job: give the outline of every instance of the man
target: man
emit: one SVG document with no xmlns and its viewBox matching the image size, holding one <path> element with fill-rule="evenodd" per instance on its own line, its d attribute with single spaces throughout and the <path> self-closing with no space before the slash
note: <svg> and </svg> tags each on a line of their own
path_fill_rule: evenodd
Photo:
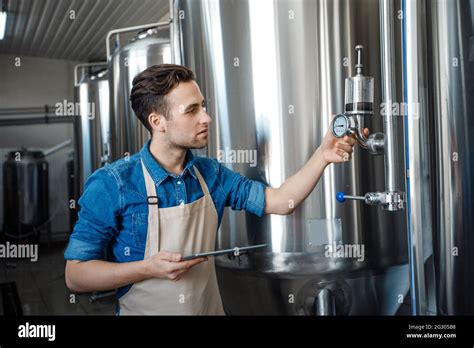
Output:
<svg viewBox="0 0 474 348">
<path fill-rule="evenodd" d="M 207 114 L 203 98 L 192 71 L 182 66 L 164 64 L 150 67 L 135 77 L 130 98 L 134 112 L 151 134 L 151 138 L 139 153 L 108 165 L 96 171 L 87 181 L 84 192 L 79 202 L 81 209 L 66 252 L 66 284 L 72 291 L 85 292 L 118 289 L 120 314 L 224 314 L 215 274 L 214 259 L 200 258 L 183 262 L 183 256 L 214 249 L 216 234 L 226 205 L 238 210 L 243 209 L 259 216 L 266 214 L 289 215 L 313 190 L 324 170 L 331 163 L 342 162 L 350 158 L 355 141 L 352 137 L 335 138 L 329 130 L 322 143 L 303 167 L 278 188 L 267 187 L 262 183 L 250 180 L 223 166 L 216 160 L 193 156 L 190 150 L 207 146 L 211 117 Z M 104 260 L 104 251 L 108 246 L 112 252 L 111 261 Z"/>
</svg>

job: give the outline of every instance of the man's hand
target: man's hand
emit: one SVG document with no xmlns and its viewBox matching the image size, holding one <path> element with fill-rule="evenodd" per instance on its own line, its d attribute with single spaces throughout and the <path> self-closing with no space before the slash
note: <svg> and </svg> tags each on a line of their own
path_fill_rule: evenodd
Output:
<svg viewBox="0 0 474 348">
<path fill-rule="evenodd" d="M 356 139 L 352 136 L 347 135 L 342 138 L 336 138 L 333 133 L 331 129 L 329 129 L 324 137 L 322 142 L 320 146 L 317 151 L 319 151 L 323 160 L 326 164 L 333 163 L 339 163 L 343 162 L 348 161 L 352 158 L 353 149 Z M 366 127 L 364 130 L 365 135 L 368 137 L 369 131 Z"/>
<path fill-rule="evenodd" d="M 160 251 L 159 253 L 145 260 L 146 262 L 146 272 L 149 277 L 156 278 L 167 279 L 175 281 L 178 281 L 184 273 L 185 273 L 192 267 L 202 262 L 207 261 L 207 257 L 203 257 L 187 261 L 181 261 L 182 257 L 180 253 L 173 253 L 165 251 Z"/>
<path fill-rule="evenodd" d="M 103 291 L 115 289 L 131 284 L 137 283 L 152 278 L 159 278 L 177 281 L 186 272 L 192 267 L 208 259 L 203 257 L 183 262 L 180 254 L 162 251 L 152 257 L 138 261 L 119 263 L 97 260 L 82 261 L 78 260 L 67 260 L 66 267 L 65 280 L 69 289 L 75 292 L 82 292 Z"/>
</svg>

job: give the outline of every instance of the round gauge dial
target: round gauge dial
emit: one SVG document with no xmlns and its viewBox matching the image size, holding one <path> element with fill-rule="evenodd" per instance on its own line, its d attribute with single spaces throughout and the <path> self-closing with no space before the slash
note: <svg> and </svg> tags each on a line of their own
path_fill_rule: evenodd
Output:
<svg viewBox="0 0 474 348">
<path fill-rule="evenodd" d="M 335 137 L 340 138 L 346 135 L 348 131 L 349 126 L 349 122 L 347 118 L 344 114 L 337 114 L 333 120 L 332 125 L 332 131 L 335 136 Z"/>
</svg>

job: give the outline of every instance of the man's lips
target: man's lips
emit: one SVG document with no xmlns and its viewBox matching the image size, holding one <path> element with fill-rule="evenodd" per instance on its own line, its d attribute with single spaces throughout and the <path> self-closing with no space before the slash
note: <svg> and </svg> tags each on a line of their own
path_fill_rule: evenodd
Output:
<svg viewBox="0 0 474 348">
<path fill-rule="evenodd" d="M 203 130 L 196 134 L 199 134 L 197 135 L 201 134 L 208 133 L 208 129 L 204 129 L 206 130 Z"/>
</svg>

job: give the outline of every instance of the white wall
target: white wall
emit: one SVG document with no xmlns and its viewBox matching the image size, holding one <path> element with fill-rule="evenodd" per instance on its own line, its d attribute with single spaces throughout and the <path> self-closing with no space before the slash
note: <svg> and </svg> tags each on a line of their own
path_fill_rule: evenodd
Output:
<svg viewBox="0 0 474 348">
<path fill-rule="evenodd" d="M 0 109 L 26 107 L 41 107 L 45 105 L 53 105 L 64 100 L 74 101 L 73 70 L 74 66 L 78 62 L 31 57 L 21 57 L 21 63 L 19 67 L 15 66 L 15 56 L 9 55 L 0 55 Z M 6 153 L 11 150 L 26 147 L 30 149 L 46 149 L 68 139 L 73 140 L 73 125 L 69 123 L 56 123 L 19 126 L 0 126 L 0 164 L 4 162 Z M 54 239 L 62 238 L 60 234 L 69 230 L 69 209 L 67 189 L 67 170 L 66 165 L 69 152 L 73 151 L 73 146 L 71 145 L 46 158 L 49 162 L 50 208 L 50 213 L 54 213 L 51 224 Z M 3 224 L 3 192 L 0 197 L 1 206 L 0 213 L 0 220 Z M 0 189 L 3 191 L 3 178 L 0 178 Z"/>
</svg>

